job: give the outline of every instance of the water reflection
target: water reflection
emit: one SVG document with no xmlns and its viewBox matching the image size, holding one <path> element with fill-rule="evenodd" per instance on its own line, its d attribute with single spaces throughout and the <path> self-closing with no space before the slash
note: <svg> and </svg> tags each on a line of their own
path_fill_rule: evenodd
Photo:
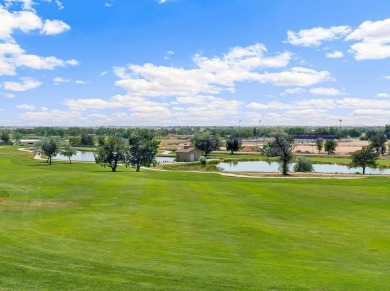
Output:
<svg viewBox="0 0 390 291">
<path fill-rule="evenodd" d="M 218 170 L 223 171 L 246 172 L 280 172 L 279 167 L 279 163 L 275 162 L 265 161 L 236 161 L 232 162 L 226 163 L 221 163 L 217 164 Z M 335 164 L 313 164 L 314 172 L 319 173 L 340 173 L 345 174 L 362 173 L 362 168 L 353 168 L 349 169 L 347 166 Z M 390 175 L 390 169 L 370 168 L 366 167 L 366 174 L 375 174 Z M 289 171 L 293 173 L 294 162 L 289 167 Z"/>
</svg>

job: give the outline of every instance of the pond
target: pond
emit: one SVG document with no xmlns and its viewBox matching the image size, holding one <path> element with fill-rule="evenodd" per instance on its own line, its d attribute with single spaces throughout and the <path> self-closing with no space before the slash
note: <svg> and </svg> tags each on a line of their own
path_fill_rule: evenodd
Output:
<svg viewBox="0 0 390 291">
<path fill-rule="evenodd" d="M 279 163 L 275 162 L 259 161 L 242 161 L 238 162 L 221 163 L 217 164 L 217 168 L 222 171 L 243 172 L 280 172 L 279 167 Z M 357 172 L 362 173 L 362 168 L 353 168 L 349 169 L 346 165 L 330 164 L 313 164 L 314 172 L 319 173 L 333 173 L 352 174 Z M 390 169 L 370 168 L 366 167 L 366 174 L 371 174 L 390 175 Z M 294 163 L 289 166 L 290 172 L 293 172 Z"/>
<path fill-rule="evenodd" d="M 80 161 L 91 162 L 95 162 L 94 155 L 93 157 L 93 152 L 89 151 L 77 151 L 76 155 L 72 156 L 71 159 L 73 161 Z M 158 163 L 166 163 L 173 162 L 175 159 L 175 157 L 164 157 L 160 156 L 155 158 Z M 57 156 L 52 159 L 55 160 L 68 160 L 68 157 L 66 157 L 62 155 L 57 155 Z"/>
</svg>

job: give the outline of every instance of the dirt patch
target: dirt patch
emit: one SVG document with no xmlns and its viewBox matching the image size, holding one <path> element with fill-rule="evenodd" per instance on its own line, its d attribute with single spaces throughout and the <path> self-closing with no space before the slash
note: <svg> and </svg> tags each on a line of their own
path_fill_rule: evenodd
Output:
<svg viewBox="0 0 390 291">
<path fill-rule="evenodd" d="M 7 206 L 10 210 L 15 211 L 25 211 L 29 210 L 46 209 L 56 209 L 70 207 L 74 205 L 74 202 L 66 201 L 57 201 L 51 200 L 53 201 L 43 200 L 33 200 L 21 202 L 20 202 L 5 200 L 2 206 Z"/>
</svg>

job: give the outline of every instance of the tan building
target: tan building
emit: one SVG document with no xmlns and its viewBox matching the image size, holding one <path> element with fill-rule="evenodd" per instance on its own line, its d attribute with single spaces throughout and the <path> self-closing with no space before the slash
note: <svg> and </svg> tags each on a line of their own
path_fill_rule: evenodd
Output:
<svg viewBox="0 0 390 291">
<path fill-rule="evenodd" d="M 198 161 L 199 159 L 202 155 L 202 151 L 193 147 L 188 146 L 184 146 L 184 148 L 176 150 L 176 162 L 191 162 Z"/>
</svg>

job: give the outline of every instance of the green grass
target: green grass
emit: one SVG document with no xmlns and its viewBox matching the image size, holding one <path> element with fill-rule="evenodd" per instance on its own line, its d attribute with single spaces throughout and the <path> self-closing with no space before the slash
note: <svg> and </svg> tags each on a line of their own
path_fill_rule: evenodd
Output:
<svg viewBox="0 0 390 291">
<path fill-rule="evenodd" d="M 268 290 L 386 290 L 390 284 L 390 198 L 388 177 L 373 177 L 361 179 L 252 179 L 224 177 L 217 174 L 144 171 L 137 173 L 130 169 L 120 168 L 117 174 L 91 163 L 78 163 L 54 162 L 52 166 L 31 159 L 31 154 L 20 152 L 10 147 L 0 147 L 0 290 L 130 290 L 134 289 L 171 290 L 234 290 L 245 289 Z"/>
</svg>

